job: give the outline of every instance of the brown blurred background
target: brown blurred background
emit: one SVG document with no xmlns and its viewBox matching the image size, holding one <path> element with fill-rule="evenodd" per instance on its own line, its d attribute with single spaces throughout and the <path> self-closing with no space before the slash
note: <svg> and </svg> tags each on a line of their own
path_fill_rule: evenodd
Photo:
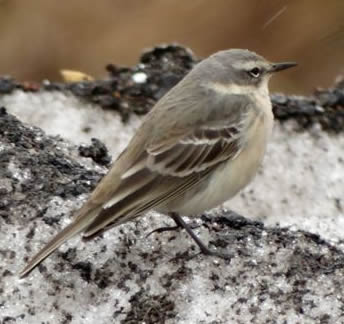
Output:
<svg viewBox="0 0 344 324">
<path fill-rule="evenodd" d="M 26 1 L 18 0 L 0 0 L 0 75 L 11 75 L 20 80 L 60 80 L 59 69 L 64 68 L 79 70 L 97 77 L 105 76 L 104 66 L 109 62 L 121 65 L 131 65 L 136 63 L 142 49 L 161 43 L 177 42 L 189 47 L 199 56 L 205 56 L 217 50 L 236 47 L 254 50 L 272 60 L 295 60 L 301 64 L 296 70 L 281 74 L 273 83 L 273 90 L 297 93 L 310 93 L 315 86 L 330 86 L 338 74 L 344 74 L 344 0 L 167 0 L 73 0 L 69 1 L 45 0 Z"/>
</svg>

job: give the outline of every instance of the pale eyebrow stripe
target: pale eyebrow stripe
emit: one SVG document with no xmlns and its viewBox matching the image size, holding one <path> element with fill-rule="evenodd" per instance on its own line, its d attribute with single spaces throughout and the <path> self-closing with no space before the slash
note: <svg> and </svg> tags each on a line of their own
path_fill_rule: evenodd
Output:
<svg viewBox="0 0 344 324">
<path fill-rule="evenodd" d="M 256 87 L 252 85 L 239 85 L 232 83 L 227 84 L 223 84 L 215 82 L 212 82 L 207 85 L 208 88 L 213 90 L 219 93 L 226 94 L 241 95 L 250 93 L 255 91 Z"/>
<path fill-rule="evenodd" d="M 257 62 L 253 61 L 243 62 L 237 61 L 239 62 L 234 62 L 233 65 L 234 68 L 239 69 L 246 70 L 250 70 L 257 66 Z"/>
</svg>

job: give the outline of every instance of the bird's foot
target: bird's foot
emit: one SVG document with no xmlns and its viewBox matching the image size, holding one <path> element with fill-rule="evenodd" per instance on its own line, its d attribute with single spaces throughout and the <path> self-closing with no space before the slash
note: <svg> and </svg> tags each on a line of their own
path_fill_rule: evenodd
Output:
<svg viewBox="0 0 344 324">
<path fill-rule="evenodd" d="M 168 231 L 175 231 L 181 229 L 181 226 L 177 225 L 176 226 L 172 226 L 160 227 L 153 230 L 146 235 L 146 239 L 147 238 L 154 233 L 160 233 Z"/>
</svg>

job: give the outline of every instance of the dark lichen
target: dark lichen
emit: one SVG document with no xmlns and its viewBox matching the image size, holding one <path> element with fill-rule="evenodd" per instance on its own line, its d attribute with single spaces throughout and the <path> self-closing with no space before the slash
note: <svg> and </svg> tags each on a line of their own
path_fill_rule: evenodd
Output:
<svg viewBox="0 0 344 324">
<path fill-rule="evenodd" d="M 131 114 L 135 113 L 139 115 L 146 114 L 162 96 L 185 76 L 200 59 L 194 56 L 190 50 L 179 45 L 163 45 L 145 51 L 142 55 L 138 64 L 132 67 L 123 67 L 112 64 L 108 64 L 106 68 L 109 74 L 108 79 L 70 83 L 44 82 L 40 85 L 17 82 L 9 77 L 0 77 L 0 94 L 7 94 L 17 89 L 25 91 L 37 91 L 41 89 L 51 91 L 69 91 L 80 98 L 99 105 L 106 109 L 116 110 L 121 116 L 123 121 L 127 121 Z M 312 96 L 288 96 L 280 94 L 275 94 L 271 96 L 275 118 L 281 121 L 292 119 L 298 122 L 301 129 L 307 128 L 319 122 L 323 130 L 337 133 L 344 131 L 344 81 L 339 81 L 330 89 L 317 89 Z M 143 73 L 146 77 L 145 82 L 135 82 L 133 76 L 138 73 Z"/>
</svg>

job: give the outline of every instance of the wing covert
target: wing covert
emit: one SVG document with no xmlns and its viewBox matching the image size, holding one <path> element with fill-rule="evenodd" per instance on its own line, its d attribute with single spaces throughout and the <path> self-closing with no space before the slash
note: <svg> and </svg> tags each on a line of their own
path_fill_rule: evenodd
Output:
<svg viewBox="0 0 344 324">
<path fill-rule="evenodd" d="M 217 164 L 226 160 L 235 158 L 240 152 L 242 148 L 242 141 L 241 130 L 237 125 L 225 126 L 222 125 L 218 126 L 202 126 L 198 128 L 176 141 L 174 145 L 169 145 L 165 147 L 161 147 L 157 150 L 148 149 L 147 166 L 150 170 L 163 174 L 180 177 L 184 177 L 193 173 L 203 171 Z"/>
</svg>

